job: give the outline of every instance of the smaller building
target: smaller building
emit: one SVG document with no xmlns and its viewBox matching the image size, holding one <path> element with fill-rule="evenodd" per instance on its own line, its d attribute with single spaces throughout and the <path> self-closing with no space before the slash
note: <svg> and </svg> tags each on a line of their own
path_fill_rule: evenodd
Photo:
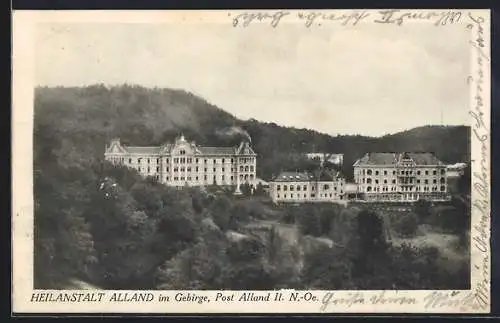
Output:
<svg viewBox="0 0 500 323">
<path fill-rule="evenodd" d="M 318 202 L 340 202 L 345 200 L 345 179 L 341 176 L 339 172 L 328 170 L 322 170 L 311 173 L 305 172 L 282 172 L 271 181 L 269 182 L 270 196 L 274 203 L 295 203 Z"/>
</svg>

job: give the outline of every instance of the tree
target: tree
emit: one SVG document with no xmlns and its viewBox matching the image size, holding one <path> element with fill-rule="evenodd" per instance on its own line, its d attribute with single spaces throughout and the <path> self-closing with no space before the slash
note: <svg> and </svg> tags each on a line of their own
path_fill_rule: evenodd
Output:
<svg viewBox="0 0 500 323">
<path fill-rule="evenodd" d="M 414 205 L 414 211 L 418 216 L 423 223 L 428 218 L 432 211 L 432 205 L 430 201 L 423 199 L 419 199 Z"/>
<path fill-rule="evenodd" d="M 387 251 L 388 245 L 385 238 L 385 234 L 383 220 L 378 214 L 368 209 L 364 209 L 356 216 L 357 232 L 356 240 L 352 241 L 355 245 L 353 270 L 355 275 L 359 277 L 374 275 L 378 268 L 380 268 L 387 260 Z"/>
<path fill-rule="evenodd" d="M 412 237 L 416 235 L 418 227 L 418 216 L 414 213 L 409 213 L 401 216 L 397 219 L 396 220 L 395 224 L 395 228 L 398 233 L 399 234 L 404 237 Z"/>
</svg>

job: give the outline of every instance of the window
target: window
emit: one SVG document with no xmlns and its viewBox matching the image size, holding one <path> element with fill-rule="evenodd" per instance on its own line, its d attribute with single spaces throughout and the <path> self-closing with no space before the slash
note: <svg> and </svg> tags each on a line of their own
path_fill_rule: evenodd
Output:
<svg viewBox="0 0 500 323">
<path fill-rule="evenodd" d="M 169 158 L 167 158 L 166 161 L 166 163 L 169 163 Z"/>
<path fill-rule="evenodd" d="M 225 176 L 223 174 L 221 177 L 222 181 L 226 180 L 225 179 Z"/>
<path fill-rule="evenodd" d="M 243 172 L 244 167 L 242 166 L 240 166 L 240 172 Z"/>
<path fill-rule="evenodd" d="M 445 178 L 443 177 L 441 178 L 440 179 L 440 183 L 443 184 L 445 183 Z"/>
<path fill-rule="evenodd" d="M 427 169 L 425 172 L 425 175 L 428 175 L 429 173 Z"/>
<path fill-rule="evenodd" d="M 367 175 L 372 175 L 372 170 L 370 169 L 367 170 Z"/>
<path fill-rule="evenodd" d="M 147 163 L 149 164 L 150 163 L 150 159 L 148 157 L 147 159 Z"/>
<path fill-rule="evenodd" d="M 166 171 L 169 172 L 169 167 L 168 168 L 167 166 Z"/>
<path fill-rule="evenodd" d="M 367 186 L 367 192 L 371 192 L 372 191 L 372 187 L 371 186 Z"/>
<path fill-rule="evenodd" d="M 186 151 L 185 153 L 185 150 L 180 150 L 180 155 L 185 155 Z"/>
<path fill-rule="evenodd" d="M 297 185 L 296 188 L 297 191 L 300 191 L 301 189 L 300 185 Z"/>
<path fill-rule="evenodd" d="M 329 189 L 329 185 L 325 184 L 323 187 L 324 190 L 328 190 Z"/>
<path fill-rule="evenodd" d="M 396 175 L 396 171 L 393 171 L 393 175 Z"/>
<path fill-rule="evenodd" d="M 315 198 L 315 194 L 313 193 L 312 192 L 310 196 L 312 197 L 310 198 Z"/>
<path fill-rule="evenodd" d="M 137 161 L 139 164 L 141 162 L 141 158 L 138 158 Z"/>
<path fill-rule="evenodd" d="M 435 169 L 433 172 L 433 175 L 436 175 L 437 173 L 437 171 Z"/>
<path fill-rule="evenodd" d="M 375 179 L 375 184 L 379 184 L 379 180 L 377 179 Z"/>
<path fill-rule="evenodd" d="M 441 169 L 441 175 L 444 175 L 445 173 L 445 169 Z"/>
<path fill-rule="evenodd" d="M 367 184 L 371 184 L 372 182 L 371 178 L 368 178 L 366 181 Z"/>
<path fill-rule="evenodd" d="M 213 159 L 213 164 L 216 164 L 217 162 L 217 160 L 215 159 Z"/>
<path fill-rule="evenodd" d="M 378 176 L 379 175 L 379 171 L 375 171 L 375 175 Z"/>
<path fill-rule="evenodd" d="M 249 168 L 248 166 L 245 166 L 244 169 L 245 172 L 248 172 Z"/>
<path fill-rule="evenodd" d="M 303 185 L 303 190 L 306 191 L 307 190 L 307 186 L 305 185 Z"/>
<path fill-rule="evenodd" d="M 222 172 L 225 172 L 225 168 L 223 166 L 222 168 Z"/>
<path fill-rule="evenodd" d="M 199 162 L 199 158 L 196 158 L 196 162 L 198 165 Z"/>
<path fill-rule="evenodd" d="M 250 171 L 253 172 L 254 170 L 254 166 L 250 166 Z"/>
<path fill-rule="evenodd" d="M 387 175 L 387 171 L 385 169 L 384 171 L 384 175 Z"/>
<path fill-rule="evenodd" d="M 235 178 L 233 176 L 230 177 L 231 181 Z"/>
<path fill-rule="evenodd" d="M 187 167 L 187 171 L 190 172 L 191 172 L 191 167 Z"/>
<path fill-rule="evenodd" d="M 232 157 L 231 159 L 231 163 L 234 163 L 234 159 Z"/>
<path fill-rule="evenodd" d="M 387 184 L 387 179 L 384 179 L 384 184 Z"/>
<path fill-rule="evenodd" d="M 444 185 L 440 187 L 441 192 L 444 192 L 446 189 Z"/>
<path fill-rule="evenodd" d="M 214 166 L 213 171 L 214 172 L 216 172 L 216 168 Z"/>
<path fill-rule="evenodd" d="M 147 170 L 148 174 L 150 171 L 150 167 L 148 165 Z"/>
<path fill-rule="evenodd" d="M 207 168 L 204 168 L 204 172 L 207 172 Z"/>
<path fill-rule="evenodd" d="M 426 184 L 428 184 L 428 179 L 425 179 L 424 182 Z"/>
<path fill-rule="evenodd" d="M 204 159 L 204 163 L 206 164 L 207 163 L 207 159 Z"/>
<path fill-rule="evenodd" d="M 180 176 L 180 180 L 184 180 L 186 179 L 182 176 L 181 178 Z"/>
<path fill-rule="evenodd" d="M 132 158 L 129 158 L 129 163 L 132 163 Z"/>
<path fill-rule="evenodd" d="M 207 179 L 207 175 L 204 175 L 204 179 L 206 182 Z"/>
<path fill-rule="evenodd" d="M 289 191 L 294 191 L 294 186 L 292 185 L 290 185 L 289 189 L 291 190 Z"/>
<path fill-rule="evenodd" d="M 433 184 L 436 184 L 437 182 L 437 180 L 435 179 L 433 179 Z"/>
<path fill-rule="evenodd" d="M 199 167 L 197 165 L 195 169 L 196 169 L 196 173 L 197 172 L 199 171 Z"/>
<path fill-rule="evenodd" d="M 199 179 L 199 177 L 197 176 L 195 178 L 197 182 Z"/>
<path fill-rule="evenodd" d="M 225 163 L 225 159 L 223 157 L 222 162 L 223 163 Z"/>
<path fill-rule="evenodd" d="M 291 194 L 290 197 L 293 198 L 294 196 L 294 194 Z"/>
<path fill-rule="evenodd" d="M 181 172 L 185 172 L 185 167 L 181 167 Z"/>
<path fill-rule="evenodd" d="M 250 179 L 253 180 L 254 179 L 254 175 L 252 174 L 250 174 Z"/>
<path fill-rule="evenodd" d="M 279 185 L 277 185 L 277 191 L 280 191 L 281 190 L 281 186 Z"/>
<path fill-rule="evenodd" d="M 156 167 L 156 172 L 159 172 L 160 171 L 160 167 Z"/>
<path fill-rule="evenodd" d="M 285 191 L 289 190 L 288 189 L 287 185 L 283 185 L 283 190 Z"/>
</svg>

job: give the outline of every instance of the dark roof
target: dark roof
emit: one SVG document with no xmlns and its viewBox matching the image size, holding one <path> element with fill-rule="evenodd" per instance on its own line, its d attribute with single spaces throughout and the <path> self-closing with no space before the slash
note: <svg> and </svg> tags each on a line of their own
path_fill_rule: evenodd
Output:
<svg viewBox="0 0 500 323">
<path fill-rule="evenodd" d="M 234 155 L 235 153 L 235 148 L 231 147 L 207 147 L 199 146 L 198 149 L 203 155 Z"/>
<path fill-rule="evenodd" d="M 160 147 L 146 147 L 128 146 L 124 146 L 124 147 L 129 153 L 140 154 L 159 154 L 160 152 Z"/>
<path fill-rule="evenodd" d="M 424 166 L 425 165 L 444 165 L 433 153 L 427 152 L 408 152 L 406 153 L 367 153 L 354 164 L 356 166 L 383 165 L 396 165 L 401 159 L 405 158 L 409 158 L 414 161 L 416 165 Z"/>
<path fill-rule="evenodd" d="M 304 172 L 282 172 L 272 180 L 275 182 L 298 182 L 319 181 L 333 181 L 336 177 L 341 176 L 339 172 L 327 170 L 319 170 L 312 173 Z"/>
<path fill-rule="evenodd" d="M 298 181 L 305 182 L 309 181 L 313 179 L 313 175 L 303 172 L 300 173 L 296 172 L 283 172 L 276 176 L 273 180 L 273 181 L 278 182 L 296 182 Z"/>
</svg>

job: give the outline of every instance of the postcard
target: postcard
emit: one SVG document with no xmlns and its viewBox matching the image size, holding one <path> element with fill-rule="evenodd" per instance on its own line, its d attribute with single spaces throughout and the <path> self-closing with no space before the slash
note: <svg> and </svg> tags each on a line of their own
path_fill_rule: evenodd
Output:
<svg viewBox="0 0 500 323">
<path fill-rule="evenodd" d="M 122 313 L 235 313 L 239 314 L 266 313 L 490 313 L 490 305 L 490 15 L 489 10 L 398 10 L 282 10 L 112 11 L 13 11 L 13 67 L 12 234 L 13 238 L 12 309 L 13 314 Z"/>
</svg>

